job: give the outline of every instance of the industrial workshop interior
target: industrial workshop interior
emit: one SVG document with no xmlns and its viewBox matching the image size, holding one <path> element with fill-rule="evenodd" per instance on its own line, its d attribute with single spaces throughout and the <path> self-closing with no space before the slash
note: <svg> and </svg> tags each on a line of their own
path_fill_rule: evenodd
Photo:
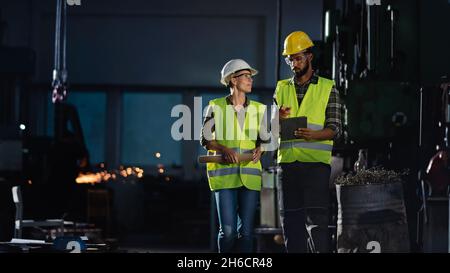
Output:
<svg viewBox="0 0 450 273">
<path fill-rule="evenodd" d="M 449 152 L 450 106 L 450 0 L 229 0 L 225 1 L 191 0 L 150 1 L 138 0 L 0 0 L 0 253 L 252 253 L 282 255 L 300 253 L 449 253 L 449 193 L 450 177 Z M 227 139 L 229 133 L 244 132 L 239 139 Z"/>
</svg>

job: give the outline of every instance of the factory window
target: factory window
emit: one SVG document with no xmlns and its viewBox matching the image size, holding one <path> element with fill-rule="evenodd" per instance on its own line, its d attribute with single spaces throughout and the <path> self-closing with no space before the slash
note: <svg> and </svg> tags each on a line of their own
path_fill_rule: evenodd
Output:
<svg viewBox="0 0 450 273">
<path fill-rule="evenodd" d="M 121 150 L 121 163 L 125 165 L 152 166 L 160 164 L 176 166 L 181 166 L 181 152 L 182 142 L 173 140 L 171 136 L 171 127 L 175 119 L 171 117 L 171 111 L 172 107 L 182 103 L 182 95 L 173 93 L 148 93 L 124 92 L 123 97 L 122 141 Z"/>
<path fill-rule="evenodd" d="M 90 162 L 93 164 L 104 162 L 105 158 L 105 133 L 106 94 L 103 92 L 84 92 L 70 91 L 66 102 L 75 106 L 77 110 L 86 145 L 90 156 Z M 48 107 L 47 122 L 48 120 L 47 133 L 48 136 L 54 136 L 54 106 L 51 100 L 51 94 L 48 97 Z M 73 130 L 72 124 L 70 122 L 68 125 L 69 130 Z"/>
</svg>

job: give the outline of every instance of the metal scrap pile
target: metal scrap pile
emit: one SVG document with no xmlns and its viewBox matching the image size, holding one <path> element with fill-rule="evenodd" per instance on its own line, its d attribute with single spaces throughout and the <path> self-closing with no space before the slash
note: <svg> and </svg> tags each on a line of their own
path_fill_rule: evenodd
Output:
<svg viewBox="0 0 450 273">
<path fill-rule="evenodd" d="M 378 184 L 382 184 L 400 182 L 402 181 L 402 177 L 408 175 L 409 170 L 404 170 L 401 172 L 396 172 L 391 170 L 387 170 L 380 167 L 374 167 L 369 169 L 361 170 L 355 173 L 350 173 L 341 176 L 337 178 L 335 183 L 339 185 L 357 185 Z"/>
</svg>

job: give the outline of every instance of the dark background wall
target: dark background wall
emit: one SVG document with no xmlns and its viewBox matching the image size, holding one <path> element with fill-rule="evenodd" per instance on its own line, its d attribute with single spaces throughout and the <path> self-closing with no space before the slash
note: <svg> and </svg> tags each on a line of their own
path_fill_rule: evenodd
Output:
<svg viewBox="0 0 450 273">
<path fill-rule="evenodd" d="M 448 50 L 450 42 L 450 22 L 449 18 L 450 12 L 450 1 L 442 0 L 436 0 L 434 1 L 419 1 L 419 29 L 416 31 L 412 30 L 412 34 L 415 38 L 413 42 L 419 42 L 420 52 L 419 61 L 420 59 L 420 80 L 426 84 L 431 84 L 437 81 L 436 75 L 448 75 L 450 68 L 450 51 Z"/>
<path fill-rule="evenodd" d="M 219 86 L 218 78 L 221 67 L 230 58 L 243 58 L 262 71 L 256 82 L 260 86 L 274 87 L 275 76 L 276 46 L 276 1 L 173 1 L 114 1 L 91 0 L 81 2 L 81 6 L 69 7 L 68 38 L 68 65 L 71 71 L 70 81 L 74 83 L 143 84 L 177 86 Z M 54 21 L 55 6 L 54 1 L 2 1 L 2 16 L 8 24 L 4 41 L 6 45 L 32 47 L 37 53 L 37 71 L 35 80 L 39 82 L 50 82 L 53 61 Z M 321 39 L 321 18 L 322 6 L 321 1 L 283 1 L 282 37 L 295 29 L 302 29 L 308 32 L 313 39 Z"/>
</svg>

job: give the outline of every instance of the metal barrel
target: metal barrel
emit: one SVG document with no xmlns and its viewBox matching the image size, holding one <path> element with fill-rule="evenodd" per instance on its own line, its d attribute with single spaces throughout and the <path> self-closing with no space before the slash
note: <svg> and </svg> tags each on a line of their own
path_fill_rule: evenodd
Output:
<svg viewBox="0 0 450 273">
<path fill-rule="evenodd" d="M 395 183 L 358 185 L 336 185 L 338 208 L 337 233 L 337 243 L 338 253 L 358 252 L 383 253 L 387 253 L 398 252 L 402 253 L 410 251 L 408 228 L 404 200 L 402 182 Z"/>
</svg>

